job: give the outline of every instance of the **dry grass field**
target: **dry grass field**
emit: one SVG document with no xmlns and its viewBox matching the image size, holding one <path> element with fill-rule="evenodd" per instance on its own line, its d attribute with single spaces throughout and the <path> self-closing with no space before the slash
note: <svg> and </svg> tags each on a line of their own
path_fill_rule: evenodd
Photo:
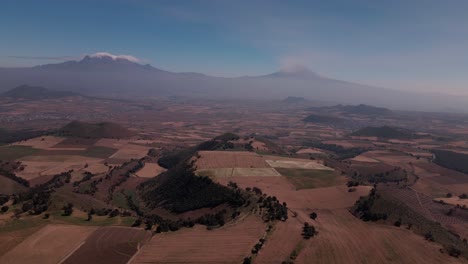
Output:
<svg viewBox="0 0 468 264">
<path fill-rule="evenodd" d="M 114 159 L 124 159 L 122 160 L 138 159 L 144 157 L 147 153 L 150 148 L 151 147 L 147 147 L 133 144 L 127 144 L 123 146 L 119 148 L 119 149 L 116 153 L 109 157 L 109 158 Z"/>
<path fill-rule="evenodd" d="M 325 170 L 333 170 L 332 168 L 325 166 L 318 161 L 316 160 L 303 159 L 287 157 L 277 156 L 273 156 L 266 155 L 262 156 L 269 165 L 274 168 L 293 168 L 302 169 Z"/>
<path fill-rule="evenodd" d="M 123 264 L 127 263 L 138 250 L 142 244 L 149 239 L 150 233 L 142 229 L 119 227 L 101 227 L 92 233 L 81 246 L 61 263 L 68 264 L 95 263 L 102 263 Z"/>
<path fill-rule="evenodd" d="M 12 145 L 30 146 L 34 148 L 41 149 L 47 149 L 51 148 L 56 145 L 65 140 L 66 139 L 61 137 L 47 136 L 41 136 L 43 137 L 39 137 L 30 139 L 23 141 L 13 143 Z"/>
<path fill-rule="evenodd" d="M 167 170 L 161 167 L 156 163 L 151 163 L 147 162 L 142 169 L 137 172 L 136 174 L 138 177 L 151 178 L 156 176 L 165 171 Z"/>
<path fill-rule="evenodd" d="M 295 263 L 463 263 L 463 261 L 438 252 L 441 246 L 430 242 L 406 229 L 396 227 L 364 222 L 354 217 L 347 210 L 342 209 L 338 210 L 321 210 L 317 211 L 318 217 L 313 223 L 317 227 L 319 234 L 315 237 L 308 241 L 304 241 L 301 247 Z"/>
<path fill-rule="evenodd" d="M 268 164 L 264 160 L 261 156 L 257 154 L 252 152 L 234 151 L 199 151 L 200 158 L 196 162 L 195 166 L 199 169 L 231 168 L 269 168 Z"/>
<path fill-rule="evenodd" d="M 150 242 L 144 245 L 137 254 L 131 263 L 188 263 L 192 264 L 217 263 L 241 263 L 242 259 L 250 254 L 250 251 L 263 235 L 266 227 L 264 223 L 256 216 L 251 215 L 243 219 L 213 230 L 208 230 L 204 227 L 198 225 L 190 229 L 185 229 L 175 232 L 157 234 L 152 238 Z"/>
<path fill-rule="evenodd" d="M 9 195 L 20 192 L 25 191 L 27 188 L 20 184 L 10 179 L 5 177 L 2 175 L 0 175 L 0 194 L 5 194 Z"/>
<path fill-rule="evenodd" d="M 26 263 L 49 264 L 58 263 L 64 259 L 69 254 L 83 243 L 83 241 L 97 228 L 93 227 L 63 225 L 48 225 L 34 233 L 0 258 L 0 263 L 22 264 Z"/>
<path fill-rule="evenodd" d="M 458 197 L 453 197 L 449 198 L 445 197 L 440 197 L 442 198 L 436 198 L 433 200 L 438 201 L 442 201 L 448 204 L 455 205 L 453 206 L 461 205 L 459 206 L 464 206 L 468 207 L 468 199 L 461 199 Z"/>
</svg>

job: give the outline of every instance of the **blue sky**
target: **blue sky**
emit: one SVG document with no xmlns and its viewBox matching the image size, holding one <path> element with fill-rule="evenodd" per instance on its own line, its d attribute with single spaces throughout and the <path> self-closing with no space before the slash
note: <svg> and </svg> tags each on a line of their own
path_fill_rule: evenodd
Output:
<svg viewBox="0 0 468 264">
<path fill-rule="evenodd" d="M 404 90 L 427 91 L 468 95 L 468 15 L 468 0 L 381 1 L 377 0 L 348 1 L 276 0 L 253 1 L 200 0 L 196 1 L 160 0 L 29 0 L 2 0 L 0 4 L 0 67 L 16 67 L 59 62 L 64 60 L 98 52 L 132 55 L 157 67 L 173 71 L 191 71 L 220 76 L 232 76 L 265 74 L 298 64 L 305 65 L 317 73 L 334 78 Z"/>
</svg>

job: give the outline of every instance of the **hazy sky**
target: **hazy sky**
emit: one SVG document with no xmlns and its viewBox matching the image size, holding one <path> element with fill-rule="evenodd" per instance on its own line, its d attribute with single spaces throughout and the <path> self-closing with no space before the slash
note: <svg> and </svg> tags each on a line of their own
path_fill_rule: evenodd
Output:
<svg viewBox="0 0 468 264">
<path fill-rule="evenodd" d="M 429 0 L 413 1 L 405 0 L 331 1 L 295 0 L 281 1 L 201 0 L 197 1 L 157 0 L 0 0 L 0 67 L 25 66 L 58 62 L 97 52 L 106 52 L 136 56 L 144 63 L 172 71 L 191 71 L 220 76 L 232 76 L 265 74 L 297 64 L 302 64 L 322 75 L 345 80 L 405 90 L 430 91 L 468 95 L 468 0 Z"/>
</svg>

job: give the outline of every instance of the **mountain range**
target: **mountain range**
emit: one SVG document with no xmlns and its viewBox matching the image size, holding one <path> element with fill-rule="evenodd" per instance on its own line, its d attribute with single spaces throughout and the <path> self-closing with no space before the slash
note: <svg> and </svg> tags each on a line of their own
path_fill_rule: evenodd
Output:
<svg viewBox="0 0 468 264">
<path fill-rule="evenodd" d="M 122 97 L 154 97 L 183 96 L 200 98 L 219 99 L 229 98 L 240 99 L 280 99 L 290 96 L 335 103 L 354 104 L 369 104 L 398 109 L 434 111 L 440 111 L 446 109 L 456 109 L 460 111 L 468 111 L 468 98 L 445 95 L 408 92 L 383 88 L 343 81 L 321 76 L 304 67 L 298 67 L 289 71 L 279 71 L 271 74 L 259 76 L 248 76 L 228 78 L 210 76 L 198 73 L 179 73 L 162 70 L 150 65 L 144 65 L 122 58 L 89 55 L 80 60 L 22 68 L 0 68 L 0 92 L 6 91 L 14 87 L 26 84 L 34 86 L 41 86 L 56 90 L 66 91 L 93 96 Z"/>
</svg>

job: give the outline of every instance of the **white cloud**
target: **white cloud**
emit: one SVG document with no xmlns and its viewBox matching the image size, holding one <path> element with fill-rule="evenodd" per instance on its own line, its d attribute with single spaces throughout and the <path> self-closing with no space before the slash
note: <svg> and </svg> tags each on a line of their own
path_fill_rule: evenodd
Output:
<svg viewBox="0 0 468 264">
<path fill-rule="evenodd" d="M 133 62 L 138 63 L 142 62 L 142 60 L 131 55 L 116 55 L 106 52 L 99 52 L 89 55 L 90 57 L 94 58 L 98 58 L 109 57 L 113 59 L 114 60 L 120 59 L 124 59 Z"/>
</svg>

